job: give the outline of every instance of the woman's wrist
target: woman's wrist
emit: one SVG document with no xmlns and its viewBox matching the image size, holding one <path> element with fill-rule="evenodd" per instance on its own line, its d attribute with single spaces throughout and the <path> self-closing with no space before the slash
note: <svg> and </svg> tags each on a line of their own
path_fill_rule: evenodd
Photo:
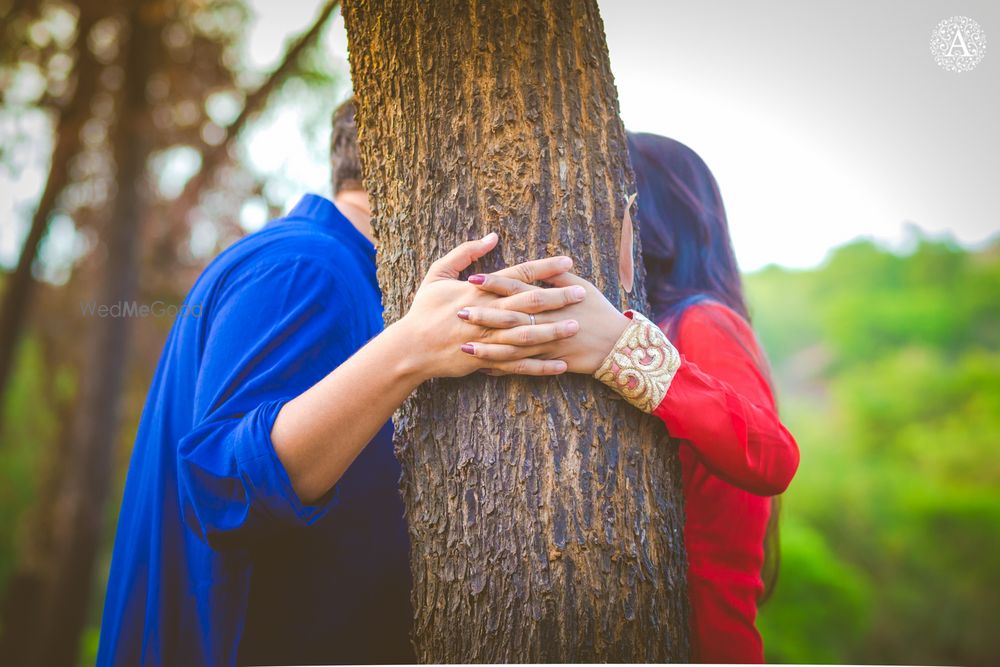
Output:
<svg viewBox="0 0 1000 667">
<path fill-rule="evenodd" d="M 637 312 L 629 310 L 625 315 L 631 319 L 594 375 L 599 380 L 613 389 L 634 406 L 647 413 L 652 413 L 662 401 L 681 363 L 680 355 L 659 327 Z"/>
<path fill-rule="evenodd" d="M 614 350 L 615 346 L 622 336 L 632 323 L 632 319 L 625 314 L 621 313 L 614 309 L 614 317 L 608 319 L 607 325 L 603 329 L 601 337 L 601 343 L 600 350 L 602 354 L 601 360 L 606 359 L 609 354 Z"/>
</svg>

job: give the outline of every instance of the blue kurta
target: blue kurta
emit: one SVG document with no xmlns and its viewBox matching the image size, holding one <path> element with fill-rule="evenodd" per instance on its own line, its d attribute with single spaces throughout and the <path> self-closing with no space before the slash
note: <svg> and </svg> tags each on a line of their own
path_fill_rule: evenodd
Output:
<svg viewBox="0 0 1000 667">
<path fill-rule="evenodd" d="M 106 596 L 98 665 L 198 665 L 348 663 L 414 661 L 409 639 L 411 619 L 408 543 L 398 485 L 400 470 L 391 448 L 391 424 L 386 424 L 325 498 L 313 506 L 300 503 L 270 441 L 271 426 L 282 405 L 320 380 L 381 331 L 383 326 L 372 244 L 327 199 L 307 195 L 289 215 L 227 248 L 201 275 L 185 301 L 187 308 L 175 321 L 146 400 L 127 477 Z"/>
</svg>

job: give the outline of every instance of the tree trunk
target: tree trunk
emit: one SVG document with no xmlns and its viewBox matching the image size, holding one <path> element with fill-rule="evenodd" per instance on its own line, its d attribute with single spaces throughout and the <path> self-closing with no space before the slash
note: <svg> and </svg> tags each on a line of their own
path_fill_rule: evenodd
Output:
<svg viewBox="0 0 1000 667">
<path fill-rule="evenodd" d="M 87 352 L 81 374 L 66 475 L 56 503 L 53 529 L 54 567 L 46 584 L 35 656 L 40 666 L 71 667 L 76 664 L 80 637 L 86 619 L 111 478 L 115 437 L 119 430 L 120 394 L 128 354 L 129 322 L 127 317 L 97 318 L 88 331 Z M 152 133 L 144 91 L 159 51 L 159 37 L 165 16 L 160 0 L 135 0 L 128 14 L 128 28 L 123 63 L 125 73 L 118 123 L 113 140 L 118 188 L 103 235 L 107 250 L 107 258 L 96 302 L 109 304 L 130 302 L 136 292 L 139 223 L 145 216 L 143 209 L 147 195 L 146 164 L 152 148 Z"/>
<path fill-rule="evenodd" d="M 682 540 L 683 513 L 677 456 L 660 423 L 639 413 L 595 380 L 577 375 L 551 379 L 476 377 L 435 381 L 423 385 L 396 414 L 396 448 L 404 470 L 401 485 L 409 522 L 415 610 L 414 644 L 422 662 L 516 662 L 685 661 L 688 656 L 685 549 Z M 430 262 L 458 243 L 497 230 L 501 247 L 475 267 L 478 272 L 545 255 L 563 253 L 616 304 L 643 306 L 642 285 L 629 299 L 622 290 L 617 268 L 618 244 L 626 197 L 635 190 L 600 18 L 595 0 L 434 0 L 354 0 L 344 5 L 366 183 L 373 200 L 381 283 L 387 323 L 401 317 Z"/>
<path fill-rule="evenodd" d="M 59 114 L 55 130 L 55 142 L 47 180 L 38 203 L 15 270 L 7 279 L 0 311 L 0 423 L 2 423 L 5 393 L 13 368 L 19 341 L 27 320 L 31 295 L 35 284 L 32 274 L 32 268 L 58 198 L 69 181 L 69 164 L 80 148 L 80 131 L 90 114 L 91 103 L 97 88 L 101 65 L 86 44 L 92 28 L 101 16 L 95 3 L 83 2 L 78 5 L 80 13 L 75 41 L 76 61 L 74 66 L 75 86 L 72 99 Z"/>
</svg>

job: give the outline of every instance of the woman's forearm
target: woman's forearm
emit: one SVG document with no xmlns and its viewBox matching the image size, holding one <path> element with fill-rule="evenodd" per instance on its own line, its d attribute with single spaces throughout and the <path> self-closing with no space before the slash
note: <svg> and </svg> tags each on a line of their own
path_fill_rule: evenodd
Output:
<svg viewBox="0 0 1000 667">
<path fill-rule="evenodd" d="M 703 372 L 693 363 L 685 361 L 665 397 L 653 414 L 662 420 L 672 436 L 688 441 L 712 472 L 734 485 L 756 495 L 774 495 L 784 492 L 798 468 L 799 454 L 797 443 L 774 409 L 752 401 L 723 380 Z"/>
</svg>

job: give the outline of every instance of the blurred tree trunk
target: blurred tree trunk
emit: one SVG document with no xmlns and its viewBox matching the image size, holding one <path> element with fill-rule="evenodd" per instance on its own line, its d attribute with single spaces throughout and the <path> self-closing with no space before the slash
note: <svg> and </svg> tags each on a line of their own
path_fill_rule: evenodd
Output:
<svg viewBox="0 0 1000 667">
<path fill-rule="evenodd" d="M 75 49 L 77 54 L 74 70 L 75 86 L 71 100 L 60 110 L 54 131 L 55 141 L 48 176 L 36 209 L 15 270 L 7 278 L 0 311 L 0 428 L 2 428 L 4 397 L 13 368 L 17 347 L 28 316 L 30 300 L 35 283 L 32 274 L 32 268 L 58 198 L 69 181 L 69 163 L 80 148 L 80 132 L 91 112 L 91 103 L 97 90 L 101 66 L 87 45 L 87 40 L 93 26 L 101 16 L 99 3 L 85 1 L 78 4 L 79 12 Z"/>
<path fill-rule="evenodd" d="M 27 319 L 31 294 L 35 286 L 32 269 L 59 195 L 69 182 L 69 165 L 80 146 L 80 130 L 90 115 L 91 102 L 96 91 L 101 66 L 87 45 L 87 35 L 100 16 L 101 4 L 90 0 L 77 3 L 80 12 L 76 42 L 78 57 L 75 67 L 76 85 L 72 99 L 60 112 L 54 134 L 56 139 L 48 178 L 34 215 L 15 270 L 7 279 L 0 311 L 0 406 L 4 405 L 5 391 L 12 373 L 18 344 Z M 279 65 L 257 89 L 247 95 L 244 105 L 236 119 L 226 128 L 222 141 L 214 145 L 202 144 L 202 166 L 171 205 L 166 216 L 168 228 L 182 229 L 184 225 L 174 225 L 174 221 L 182 220 L 197 203 L 202 192 L 210 183 L 217 170 L 228 158 L 237 138 L 249 122 L 266 107 L 272 95 L 297 69 L 299 60 L 305 50 L 315 43 L 328 19 L 339 4 L 339 0 L 327 0 L 311 26 L 291 43 Z M 177 243 L 177 239 L 167 234 L 163 242 Z M 0 426 L 4 410 L 0 409 Z"/>
<path fill-rule="evenodd" d="M 660 423 L 639 413 L 591 378 L 528 379 L 475 377 L 462 380 L 436 380 L 421 387 L 396 414 L 396 447 L 404 469 L 401 484 L 409 522 L 416 620 L 413 639 L 422 662 L 684 662 L 688 655 L 685 551 L 682 539 L 683 512 L 676 452 Z M 402 315 L 430 262 L 458 242 L 498 230 L 501 248 L 475 268 L 478 272 L 557 252 L 574 256 L 579 272 L 596 283 L 614 303 L 640 306 L 646 300 L 641 289 L 627 298 L 618 276 L 618 241 L 627 196 L 635 189 L 596 0 L 434 1 L 356 0 L 344 5 L 366 182 L 374 203 L 380 277 L 388 322 Z"/>
<path fill-rule="evenodd" d="M 29 514 L 20 522 L 25 536 L 19 543 L 16 569 L 8 581 L 0 614 L 0 665 L 67 664 L 63 649 L 75 650 L 76 642 L 62 638 L 77 633 L 87 602 L 113 464 L 111 457 L 120 420 L 118 414 L 122 377 L 129 356 L 123 346 L 128 322 L 96 320 L 87 329 L 86 352 L 76 416 L 68 414 L 54 447 L 43 455 L 37 495 Z M 108 260 L 102 273 L 105 285 L 93 301 L 109 304 L 134 298 L 136 278 L 134 244 L 139 236 L 139 221 L 149 224 L 151 208 L 142 196 L 144 166 L 153 146 L 141 135 L 152 112 L 138 83 L 164 54 L 159 39 L 160 21 L 171 8 L 161 3 L 148 3 L 140 12 L 156 25 L 135 27 L 140 40 L 122 49 L 141 49 L 143 39 L 148 53 L 136 60 L 134 50 L 126 51 L 129 80 L 119 110 L 120 121 L 110 140 L 118 166 L 119 201 L 100 231 Z M 77 84 L 71 102 L 59 113 L 50 175 L 37 209 L 15 273 L 10 276 L 2 307 L 0 367 L 9 372 L 36 282 L 30 272 L 59 194 L 70 181 L 68 165 L 80 147 L 79 131 L 89 117 L 101 67 L 86 45 L 86 36 L 100 16 L 129 9 L 119 4 L 104 6 L 87 0 L 81 5 L 76 47 L 80 49 L 76 69 Z M 256 90 L 246 95 L 244 107 L 218 145 L 200 145 L 203 161 L 200 173 L 190 179 L 182 195 L 170 204 L 164 222 L 176 230 L 217 170 L 227 159 L 240 132 L 268 103 L 284 81 L 299 70 L 302 53 L 315 43 L 339 2 L 327 0 L 310 27 L 291 42 L 280 64 Z M 76 611 L 67 608 L 63 617 L 55 612 L 69 594 L 76 602 Z M 177 244 L 186 243 L 186 236 L 165 239 Z M 4 386 L 0 378 L 0 406 Z"/>
<path fill-rule="evenodd" d="M 59 112 L 54 133 L 54 145 L 48 176 L 14 272 L 7 277 L 0 313 L 0 431 L 3 427 L 5 391 L 13 369 L 16 350 L 29 314 L 30 299 L 35 286 L 32 267 L 58 198 L 69 181 L 69 164 L 80 148 L 80 130 L 90 115 L 91 102 L 97 89 L 101 65 L 87 45 L 88 36 L 101 15 L 98 4 L 84 1 L 78 4 L 79 14 L 74 47 L 77 55 L 74 67 L 75 84 L 71 100 Z M 29 520 L 25 521 L 26 535 L 18 545 L 16 566 L 7 583 L 0 615 L 0 663 L 15 665 L 30 664 L 44 590 L 51 538 L 50 531 L 56 496 L 65 471 L 63 458 L 68 450 L 69 429 L 67 425 L 62 428 L 55 448 L 44 456 L 38 497 Z M 8 17 L 17 16 L 16 3 Z"/>
<path fill-rule="evenodd" d="M 247 96 L 242 109 L 234 121 L 226 127 L 223 140 L 213 146 L 203 146 L 201 169 L 186 183 L 182 192 L 171 205 L 167 219 L 181 219 L 197 205 L 200 195 L 211 182 L 217 170 L 228 158 L 236 140 L 249 121 L 265 108 L 272 94 L 297 70 L 300 57 L 309 46 L 315 43 L 332 13 L 340 4 L 339 0 L 328 0 L 311 26 L 290 44 L 282 60 L 263 83 Z"/>
<path fill-rule="evenodd" d="M 24 620 L 27 631 L 23 637 L 6 637 L 12 645 L 21 647 L 12 653 L 25 657 L 23 664 L 72 667 L 76 664 L 81 632 L 85 622 L 111 476 L 113 446 L 118 429 L 120 393 L 127 357 L 129 321 L 126 317 L 96 318 L 88 329 L 86 349 L 64 474 L 56 494 L 51 537 L 53 550 L 52 566 L 44 574 L 45 580 L 39 584 L 33 618 Z M 130 302 L 136 290 L 139 223 L 145 216 L 143 209 L 147 198 L 145 172 L 153 138 L 145 95 L 146 85 L 155 63 L 166 6 L 158 0 L 136 0 L 129 9 L 123 56 L 124 79 L 118 111 L 118 121 L 112 138 L 118 188 L 102 233 L 107 258 L 96 301 L 105 304 Z"/>
<path fill-rule="evenodd" d="M 71 667 L 76 664 L 80 634 L 84 627 L 112 472 L 113 448 L 119 425 L 121 390 L 128 353 L 129 321 L 127 317 L 98 318 L 91 327 L 80 382 L 80 391 L 75 414 L 69 465 L 57 503 L 54 527 L 55 565 L 43 608 L 40 645 L 43 665 Z M 153 130 L 145 94 L 147 82 L 154 69 L 161 31 L 168 9 L 161 0 L 135 0 L 129 16 L 127 42 L 123 64 L 125 72 L 114 147 L 118 189 L 104 235 L 107 257 L 97 302 L 106 304 L 125 303 L 133 299 L 137 289 L 139 224 L 146 216 L 143 209 L 147 199 L 146 164 L 151 151 Z"/>
</svg>

